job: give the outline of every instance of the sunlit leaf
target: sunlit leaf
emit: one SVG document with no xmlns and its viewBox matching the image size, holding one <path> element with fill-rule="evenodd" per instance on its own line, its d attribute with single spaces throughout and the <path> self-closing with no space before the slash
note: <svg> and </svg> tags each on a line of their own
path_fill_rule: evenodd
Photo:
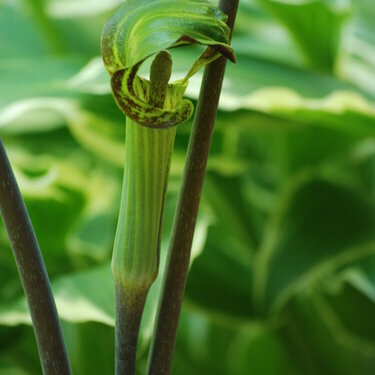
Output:
<svg viewBox="0 0 375 375">
<path fill-rule="evenodd" d="M 350 13 L 350 2 L 346 0 L 296 0 L 292 1 L 282 0 L 261 0 L 285 25 L 288 29 L 298 45 L 309 61 L 312 66 L 320 70 L 333 71 L 335 64 L 341 35 L 341 30 L 343 23 Z"/>
</svg>

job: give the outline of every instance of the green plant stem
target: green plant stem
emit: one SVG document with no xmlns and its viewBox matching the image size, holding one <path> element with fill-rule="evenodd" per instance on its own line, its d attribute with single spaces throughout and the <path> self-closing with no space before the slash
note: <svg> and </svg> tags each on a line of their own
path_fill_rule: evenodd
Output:
<svg viewBox="0 0 375 375">
<path fill-rule="evenodd" d="M 163 161 L 159 154 L 164 153 L 171 155 L 176 129 L 154 129 L 140 125 L 127 118 L 126 141 L 126 151 L 127 159 L 125 163 L 123 193 L 120 211 L 118 229 L 116 236 L 113 262 L 112 267 L 115 279 L 116 343 L 116 375 L 135 375 L 137 343 L 143 310 L 148 292 L 157 274 L 158 258 L 160 243 L 160 234 L 170 157 Z M 163 109 L 166 97 L 168 83 L 171 73 L 172 60 L 168 51 L 161 51 L 156 56 L 152 64 L 150 75 L 150 91 L 149 104 Z M 155 252 L 155 256 L 145 252 L 144 259 L 139 259 L 140 254 L 133 253 L 150 249 Z M 156 208 L 154 204 L 146 205 L 144 201 L 160 201 L 160 207 Z M 164 174 L 156 176 L 156 171 L 160 167 Z M 160 185 L 159 179 L 165 180 L 165 185 Z M 141 196 L 141 200 L 137 199 L 137 193 Z M 133 255 L 126 257 L 126 252 Z M 151 168 L 145 168 L 145 164 Z"/>
<path fill-rule="evenodd" d="M 136 354 L 139 330 L 144 306 L 148 292 L 148 288 L 141 288 L 138 290 L 131 290 L 128 288 L 124 288 L 121 282 L 115 281 L 115 296 L 116 326 L 115 330 L 116 334 L 116 369 L 115 371 L 117 375 L 131 375 L 135 374 L 136 362 Z"/>
<path fill-rule="evenodd" d="M 162 293 L 157 315 L 155 329 L 151 345 L 148 367 L 148 375 L 162 375 L 170 373 L 174 351 L 178 324 L 188 272 L 190 259 L 191 248 L 205 174 L 221 89 L 227 59 L 221 57 L 205 68 L 203 79 L 195 116 L 192 128 L 179 198 L 173 226 L 172 235 L 163 284 Z M 238 6 L 238 0 L 221 0 L 219 7 L 228 15 L 228 25 L 232 31 Z"/>
<path fill-rule="evenodd" d="M 65 345 L 62 331 L 43 258 L 29 217 L 1 139 L 0 140 L 0 210 L 9 238 L 20 277 L 23 285 L 32 320 L 44 375 L 68 375 L 72 373 Z"/>
</svg>

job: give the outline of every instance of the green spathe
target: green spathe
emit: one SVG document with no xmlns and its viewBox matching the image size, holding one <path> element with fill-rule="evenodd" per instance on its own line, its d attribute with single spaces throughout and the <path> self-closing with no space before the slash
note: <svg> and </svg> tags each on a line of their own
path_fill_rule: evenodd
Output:
<svg viewBox="0 0 375 375">
<path fill-rule="evenodd" d="M 129 0 L 123 4 L 105 25 L 102 36 L 102 53 L 105 66 L 111 77 L 111 85 L 114 97 L 119 107 L 127 117 L 126 133 L 124 177 L 120 210 L 112 263 L 115 279 L 126 288 L 148 290 L 158 272 L 160 237 L 169 171 L 177 125 L 181 124 L 190 118 L 194 110 L 192 102 L 183 98 L 189 78 L 203 66 L 217 58 L 222 54 L 235 62 L 234 52 L 228 44 L 230 31 L 225 22 L 227 16 L 209 2 L 204 0 L 185 0 L 181 1 L 161 0 L 156 1 L 144 0 Z M 198 44 L 207 46 L 206 50 L 194 63 L 184 79 L 168 84 L 170 72 L 162 79 L 165 62 L 161 56 L 168 59 L 166 49 L 187 44 Z M 136 75 L 144 59 L 158 53 L 154 66 L 156 73 L 150 81 Z"/>
<path fill-rule="evenodd" d="M 119 219 L 115 242 L 112 266 L 116 278 L 120 279 L 123 285 L 148 288 L 154 280 L 157 274 L 159 258 L 160 234 L 170 165 L 176 131 L 176 127 L 162 128 L 152 128 L 148 126 L 144 126 L 128 118 L 126 126 L 126 141 L 125 148 L 126 152 L 122 195 Z M 173 86 L 167 93 L 164 108 L 172 108 L 181 100 L 185 90 L 185 86 Z M 145 86 L 149 89 L 149 85 Z"/>
<path fill-rule="evenodd" d="M 227 17 L 219 9 L 206 0 L 127 0 L 105 24 L 102 36 L 102 53 L 105 66 L 108 72 L 112 75 L 119 70 L 131 67 L 143 61 L 148 57 L 162 50 L 181 45 L 194 43 L 214 47 L 233 61 L 234 55 L 232 50 L 228 43 L 230 31 L 225 22 Z"/>
</svg>

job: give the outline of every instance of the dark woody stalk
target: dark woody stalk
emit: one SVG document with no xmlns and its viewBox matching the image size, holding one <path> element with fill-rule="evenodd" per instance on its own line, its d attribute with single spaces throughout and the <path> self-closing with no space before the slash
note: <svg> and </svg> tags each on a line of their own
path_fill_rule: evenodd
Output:
<svg viewBox="0 0 375 375">
<path fill-rule="evenodd" d="M 191 133 L 186 162 L 174 222 L 162 290 L 162 294 L 156 319 L 156 324 L 151 346 L 148 367 L 148 375 L 166 375 L 170 373 L 173 358 L 178 325 L 189 267 L 191 249 L 200 200 L 214 127 L 221 88 L 225 71 L 226 61 L 225 57 L 220 57 L 205 68 L 199 99 Z M 224 13 L 228 15 L 228 26 L 233 30 L 239 0 L 221 0 L 219 6 Z"/>
<path fill-rule="evenodd" d="M 66 349 L 63 335 L 48 276 L 39 246 L 30 219 L 3 145 L 0 138 L 0 210 L 9 238 L 28 304 L 36 338 L 44 375 L 71 375 L 71 369 Z"/>
</svg>

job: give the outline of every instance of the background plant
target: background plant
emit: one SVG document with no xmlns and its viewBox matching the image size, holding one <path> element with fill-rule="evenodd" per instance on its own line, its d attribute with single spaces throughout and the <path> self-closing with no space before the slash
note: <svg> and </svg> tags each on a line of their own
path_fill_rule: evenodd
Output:
<svg viewBox="0 0 375 375">
<path fill-rule="evenodd" d="M 280 1 L 243 1 L 240 6 L 233 43 L 238 61 L 235 69 L 228 66 L 194 245 L 194 255 L 181 320 L 173 372 L 177 374 L 209 373 L 316 374 L 370 374 L 374 372 L 374 216 L 374 57 L 375 36 L 372 27 L 375 17 L 371 0 L 358 0 L 337 12 L 340 2 L 317 0 L 297 6 Z M 122 115 L 113 104 L 105 72 L 99 59 L 98 39 L 105 20 L 119 2 L 47 0 L 43 1 L 1 1 L 0 10 L 0 130 L 29 209 L 51 277 L 75 373 L 113 373 L 114 361 L 112 279 L 109 264 L 117 214 L 121 179 L 124 129 Z M 0 331 L 1 346 L 0 369 L 5 374 L 39 374 L 40 368 L 33 336 L 18 277 L 4 231 L 1 226 L 0 277 L 1 284 Z M 165 233 L 169 233 L 190 128 L 186 125 L 178 130 L 167 203 Z M 151 292 L 142 327 L 139 352 L 140 374 L 144 372 L 155 301 L 160 283 L 158 278 Z M 187 59 L 194 59 L 194 50 L 176 51 L 173 57 L 178 74 L 185 72 Z M 322 22 L 305 29 L 300 28 L 312 5 L 319 21 L 328 15 L 338 22 Z M 329 47 L 306 51 L 314 40 L 321 47 L 322 35 L 335 35 Z M 198 76 L 191 84 L 187 93 L 193 100 L 198 95 Z M 162 265 L 168 238 L 164 235 L 162 243 Z"/>
</svg>

